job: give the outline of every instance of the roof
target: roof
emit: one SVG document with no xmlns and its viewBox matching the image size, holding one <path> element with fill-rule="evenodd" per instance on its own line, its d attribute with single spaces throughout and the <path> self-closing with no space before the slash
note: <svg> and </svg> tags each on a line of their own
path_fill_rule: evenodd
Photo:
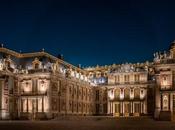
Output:
<svg viewBox="0 0 175 130">
<path fill-rule="evenodd" d="M 1 48 L 0 46 L 0 52 L 2 52 L 13 56 L 17 58 L 24 58 L 37 57 L 44 56 L 48 58 L 50 58 L 54 61 L 56 62 L 56 61 L 68 67 L 72 67 L 70 68 L 75 69 L 81 72 L 86 72 L 86 71 L 69 63 L 54 56 L 48 53 L 43 50 L 39 52 L 24 53 L 19 53 L 10 49 L 6 48 L 2 46 Z"/>
</svg>

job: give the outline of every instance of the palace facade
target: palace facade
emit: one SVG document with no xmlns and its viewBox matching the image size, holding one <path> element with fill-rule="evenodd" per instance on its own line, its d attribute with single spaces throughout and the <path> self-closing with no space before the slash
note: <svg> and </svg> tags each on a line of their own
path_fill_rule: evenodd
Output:
<svg viewBox="0 0 175 130">
<path fill-rule="evenodd" d="M 95 115 L 104 115 L 120 117 L 121 116 L 127 117 L 132 116 L 137 116 L 150 115 L 159 120 L 175 120 L 175 42 L 173 42 L 167 52 L 160 53 L 162 52 L 155 53 L 153 61 L 147 61 L 144 63 L 137 63 L 133 64 L 129 63 L 100 66 L 83 68 L 75 66 L 64 61 L 62 57 L 56 57 L 44 51 L 29 53 L 19 53 L 1 46 L 0 51 L 0 119 L 50 119 L 57 118 L 61 116 L 72 115 L 76 116 Z"/>
</svg>

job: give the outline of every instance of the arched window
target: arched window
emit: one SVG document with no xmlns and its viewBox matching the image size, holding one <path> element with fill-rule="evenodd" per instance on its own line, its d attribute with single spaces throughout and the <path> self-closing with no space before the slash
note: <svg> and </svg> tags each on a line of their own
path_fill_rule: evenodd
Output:
<svg viewBox="0 0 175 130">
<path fill-rule="evenodd" d="M 126 99 L 130 98 L 130 89 L 129 88 L 125 88 L 124 91 L 124 98 L 128 98 Z"/>
<path fill-rule="evenodd" d="M 139 88 L 135 88 L 134 91 L 134 98 L 140 98 L 140 89 Z"/>
<path fill-rule="evenodd" d="M 120 89 L 117 88 L 115 91 L 115 98 L 118 98 L 116 99 L 120 98 Z"/>
<path fill-rule="evenodd" d="M 168 111 L 168 107 L 169 105 L 168 101 L 168 97 L 169 96 L 165 95 L 163 97 L 163 109 L 164 111 Z"/>
</svg>

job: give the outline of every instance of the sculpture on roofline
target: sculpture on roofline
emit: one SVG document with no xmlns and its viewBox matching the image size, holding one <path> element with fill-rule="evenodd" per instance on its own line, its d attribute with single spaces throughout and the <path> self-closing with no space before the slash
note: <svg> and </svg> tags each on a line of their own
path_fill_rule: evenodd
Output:
<svg viewBox="0 0 175 130">
<path fill-rule="evenodd" d="M 154 54 L 154 61 L 157 62 L 160 60 L 160 56 L 158 52 L 157 52 L 155 53 Z"/>
<path fill-rule="evenodd" d="M 66 69 L 66 77 L 68 77 L 68 79 L 71 75 L 71 68 L 70 67 Z"/>
<path fill-rule="evenodd" d="M 2 59 L 0 59 L 0 70 L 2 71 L 4 68 L 4 63 Z"/>
</svg>

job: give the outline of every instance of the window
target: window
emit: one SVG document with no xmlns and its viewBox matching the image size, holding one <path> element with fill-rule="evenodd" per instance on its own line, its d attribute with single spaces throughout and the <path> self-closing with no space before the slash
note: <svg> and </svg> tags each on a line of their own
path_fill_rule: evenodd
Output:
<svg viewBox="0 0 175 130">
<path fill-rule="evenodd" d="M 23 81 L 22 84 L 22 93 L 28 93 L 32 92 L 32 81 Z"/>
<path fill-rule="evenodd" d="M 37 62 L 35 65 L 35 69 L 39 69 L 39 64 Z"/>
<path fill-rule="evenodd" d="M 116 76 L 115 77 L 115 83 L 119 83 L 120 81 L 120 76 L 118 75 Z"/>
<path fill-rule="evenodd" d="M 61 81 L 59 79 L 58 84 L 58 92 L 60 95 L 61 89 Z"/>
<path fill-rule="evenodd" d="M 115 113 L 120 113 L 120 104 L 115 104 Z"/>
<path fill-rule="evenodd" d="M 39 91 L 42 93 L 46 92 L 47 87 L 47 83 L 43 80 L 38 81 L 41 83 L 39 83 L 40 87 L 39 85 Z M 54 86 L 56 89 L 57 90 L 56 84 L 54 84 Z"/>
<path fill-rule="evenodd" d="M 116 89 L 115 92 L 115 98 L 118 99 L 120 98 L 120 89 Z"/>
<path fill-rule="evenodd" d="M 42 98 L 38 98 L 37 101 L 38 99 L 38 112 L 42 112 L 42 101 L 43 103 Z"/>
<path fill-rule="evenodd" d="M 100 105 L 98 104 L 96 104 L 96 113 L 99 114 L 100 109 Z"/>
<path fill-rule="evenodd" d="M 162 79 L 162 86 L 166 87 L 168 84 L 167 76 L 163 76 Z"/>
<path fill-rule="evenodd" d="M 22 99 L 22 112 L 27 112 L 27 99 Z"/>
<path fill-rule="evenodd" d="M 175 95 L 173 95 L 173 112 L 175 112 Z"/>
<path fill-rule="evenodd" d="M 129 99 L 130 95 L 130 89 L 129 88 L 125 88 L 124 91 L 124 97 L 125 99 Z"/>
<path fill-rule="evenodd" d="M 172 76 L 170 75 L 166 75 L 168 74 L 160 76 L 161 84 L 161 89 L 164 89 L 162 90 L 166 89 L 170 89 L 172 84 Z"/>
<path fill-rule="evenodd" d="M 124 81 L 127 82 L 129 82 L 129 75 L 125 75 L 124 77 Z"/>
<path fill-rule="evenodd" d="M 130 104 L 129 103 L 125 103 L 124 106 L 124 111 L 125 113 L 129 113 L 130 111 Z"/>
<path fill-rule="evenodd" d="M 41 63 L 38 58 L 35 58 L 33 62 L 32 63 L 34 69 L 39 69 L 40 63 Z"/>
<path fill-rule="evenodd" d="M 139 88 L 135 88 L 134 91 L 134 98 L 140 98 L 140 89 Z"/>
<path fill-rule="evenodd" d="M 140 104 L 139 103 L 135 103 L 134 105 L 135 111 L 135 113 L 140 113 Z"/>
<path fill-rule="evenodd" d="M 168 97 L 168 95 L 163 95 L 163 109 L 164 111 L 168 111 L 168 107 L 169 105 L 168 100 L 169 102 Z"/>
<path fill-rule="evenodd" d="M 96 90 L 96 101 L 99 101 L 99 90 Z"/>
<path fill-rule="evenodd" d="M 135 82 L 139 82 L 140 80 L 140 75 L 134 75 L 135 81 Z"/>
</svg>

